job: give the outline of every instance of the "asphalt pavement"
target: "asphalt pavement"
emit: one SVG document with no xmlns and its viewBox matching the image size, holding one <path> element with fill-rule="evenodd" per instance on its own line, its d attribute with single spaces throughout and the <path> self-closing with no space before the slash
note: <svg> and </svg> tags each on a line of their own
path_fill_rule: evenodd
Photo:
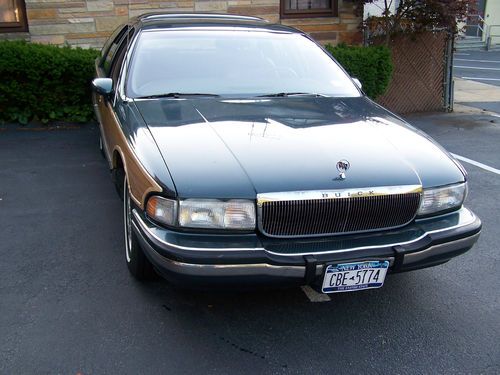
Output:
<svg viewBox="0 0 500 375">
<path fill-rule="evenodd" d="M 458 51 L 454 53 L 453 70 L 453 75 L 459 78 L 472 80 L 493 85 L 500 86 L 500 51 Z"/>
<path fill-rule="evenodd" d="M 466 203 L 483 219 L 484 229 L 478 243 L 471 251 L 443 265 L 410 273 L 389 275 L 382 289 L 332 295 L 329 302 L 311 302 L 300 288 L 246 292 L 197 292 L 178 289 L 161 280 L 143 284 L 134 281 L 128 273 L 125 263 L 120 200 L 115 192 L 105 163 L 98 151 L 96 126 L 48 131 L 11 129 L 0 131 L 0 374 L 157 374 L 200 373 L 234 374 L 247 373 L 303 373 L 500 374 L 500 257 L 498 224 L 500 175 L 470 164 L 464 164 L 470 175 L 470 193 Z M 425 130 L 453 152 L 500 169 L 500 118 L 489 115 L 470 115 L 441 114 L 411 116 L 410 121 Z"/>
</svg>

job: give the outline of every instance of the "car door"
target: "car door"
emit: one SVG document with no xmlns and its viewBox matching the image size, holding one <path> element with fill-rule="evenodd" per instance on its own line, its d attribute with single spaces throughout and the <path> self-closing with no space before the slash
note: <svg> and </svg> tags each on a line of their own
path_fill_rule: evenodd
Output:
<svg viewBox="0 0 500 375">
<path fill-rule="evenodd" d="M 100 95 L 96 95 L 96 103 L 103 141 L 103 147 L 111 170 L 118 171 L 122 166 L 127 177 L 130 192 L 130 196 L 136 205 L 142 208 L 147 194 L 155 191 L 161 193 L 162 189 L 158 184 L 146 171 L 132 149 L 124 134 L 127 129 L 127 118 L 123 109 L 125 105 L 121 99 L 119 87 L 122 76 L 123 62 L 127 52 L 127 45 L 132 42 L 132 38 L 135 32 L 134 28 L 127 28 L 125 33 L 119 35 L 113 43 L 97 69 L 99 78 L 111 78 L 113 82 L 113 93 L 108 99 Z M 118 176 L 114 175 L 116 186 L 123 183 Z M 119 166 L 117 154 L 123 165 Z"/>
<path fill-rule="evenodd" d="M 109 98 L 96 94 L 95 100 L 96 110 L 98 114 L 98 120 L 100 124 L 101 136 L 104 151 L 111 168 L 113 167 L 112 152 L 118 140 L 117 137 L 121 127 L 116 117 L 115 112 L 118 80 L 121 70 L 123 61 L 127 48 L 127 44 L 130 40 L 134 30 L 129 28 L 129 26 L 125 26 L 118 34 L 109 47 L 97 68 L 97 76 L 103 78 L 113 78 L 113 94 Z"/>
</svg>

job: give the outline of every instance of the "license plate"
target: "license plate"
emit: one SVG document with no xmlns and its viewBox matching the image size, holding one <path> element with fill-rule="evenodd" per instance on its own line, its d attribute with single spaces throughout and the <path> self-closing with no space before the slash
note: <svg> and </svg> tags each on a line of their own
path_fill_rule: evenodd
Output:
<svg viewBox="0 0 500 375">
<path fill-rule="evenodd" d="M 389 261 L 367 261 L 365 262 L 348 263 L 332 265 L 328 265 L 326 269 L 322 287 L 322 292 L 327 293 L 344 292 L 361 290 L 375 288 L 380 288 L 383 284 L 389 265 Z"/>
</svg>

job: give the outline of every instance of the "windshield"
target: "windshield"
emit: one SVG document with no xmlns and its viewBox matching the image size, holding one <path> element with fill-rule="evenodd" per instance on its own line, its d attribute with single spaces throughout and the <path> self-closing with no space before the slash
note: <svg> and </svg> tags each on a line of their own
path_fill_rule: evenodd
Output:
<svg viewBox="0 0 500 375">
<path fill-rule="evenodd" d="M 280 33 L 261 31 L 221 30 L 173 30 L 171 31 L 145 31 L 140 36 L 132 59 L 127 87 L 128 96 L 135 98 L 157 96 L 173 93 L 186 93 L 191 94 L 202 93 L 225 96 L 254 96 L 292 93 L 324 95 L 339 97 L 353 97 L 360 96 L 359 91 L 339 66 L 321 49 L 313 42 L 300 34 Z"/>
</svg>

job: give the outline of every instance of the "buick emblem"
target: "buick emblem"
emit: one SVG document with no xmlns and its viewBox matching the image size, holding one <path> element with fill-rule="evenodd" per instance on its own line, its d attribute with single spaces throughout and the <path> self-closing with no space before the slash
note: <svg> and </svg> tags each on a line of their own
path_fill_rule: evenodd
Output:
<svg viewBox="0 0 500 375">
<path fill-rule="evenodd" d="M 346 176 L 345 172 L 350 169 L 350 165 L 349 161 L 348 161 L 344 159 L 338 161 L 336 165 L 336 167 L 339 173 L 339 178 L 343 180 L 344 178 L 345 180 Z"/>
</svg>

